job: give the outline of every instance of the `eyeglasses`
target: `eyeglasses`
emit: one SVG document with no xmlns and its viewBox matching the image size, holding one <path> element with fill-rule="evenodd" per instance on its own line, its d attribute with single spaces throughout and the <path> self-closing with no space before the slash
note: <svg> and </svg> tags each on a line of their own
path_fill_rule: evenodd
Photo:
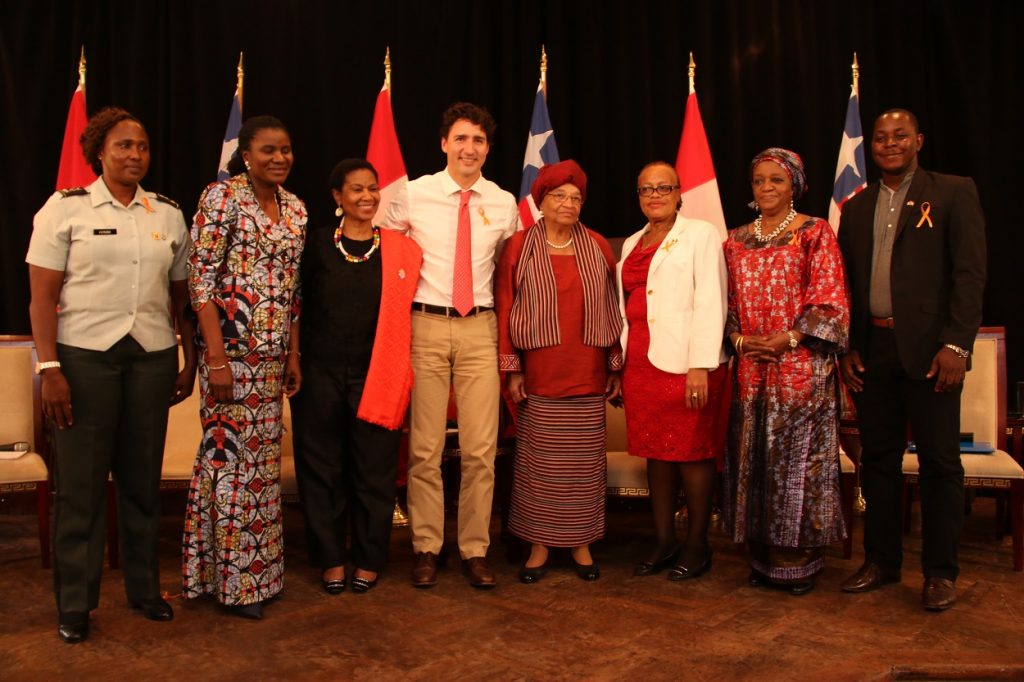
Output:
<svg viewBox="0 0 1024 682">
<path fill-rule="evenodd" d="M 583 202 L 583 197 L 579 194 L 569 194 L 559 191 L 551 191 L 546 196 L 551 198 L 558 204 L 562 204 L 567 201 L 573 205 L 577 206 L 581 206 Z"/>
<path fill-rule="evenodd" d="M 649 185 L 645 185 L 637 188 L 638 195 L 642 197 L 648 197 L 655 193 L 660 196 L 664 196 L 681 187 L 677 185 L 661 184 L 656 186 Z"/>
</svg>

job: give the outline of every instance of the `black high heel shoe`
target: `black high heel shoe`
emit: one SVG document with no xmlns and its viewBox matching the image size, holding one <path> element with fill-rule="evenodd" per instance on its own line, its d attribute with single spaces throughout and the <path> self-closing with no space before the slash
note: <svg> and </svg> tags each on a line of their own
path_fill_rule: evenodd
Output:
<svg viewBox="0 0 1024 682">
<path fill-rule="evenodd" d="M 698 567 L 691 568 L 679 563 L 673 566 L 669 571 L 667 575 L 668 580 L 673 581 L 679 581 L 698 578 L 705 573 L 711 568 L 712 562 L 713 550 L 709 548 L 702 563 Z"/>
<path fill-rule="evenodd" d="M 350 584 L 353 593 L 363 594 L 374 588 L 377 584 L 379 575 L 371 580 L 365 578 L 356 576 L 352 576 Z"/>
<path fill-rule="evenodd" d="M 261 601 L 256 603 L 244 605 L 237 605 L 225 606 L 230 614 L 241 618 L 253 620 L 259 620 L 263 618 L 263 605 Z"/>
<path fill-rule="evenodd" d="M 588 565 L 580 564 L 573 559 L 574 566 L 577 576 L 584 581 L 596 581 L 600 576 L 600 568 L 596 561 Z"/>
<path fill-rule="evenodd" d="M 537 582 L 543 577 L 546 572 L 546 567 L 543 565 L 536 567 L 527 567 L 524 563 L 520 568 L 518 576 L 521 583 L 528 584 L 532 584 Z"/>
<path fill-rule="evenodd" d="M 653 561 L 644 560 L 635 566 L 633 575 L 639 577 L 649 576 L 656 574 L 675 563 L 678 558 L 680 548 L 677 545 L 668 551 L 665 555 Z"/>
</svg>

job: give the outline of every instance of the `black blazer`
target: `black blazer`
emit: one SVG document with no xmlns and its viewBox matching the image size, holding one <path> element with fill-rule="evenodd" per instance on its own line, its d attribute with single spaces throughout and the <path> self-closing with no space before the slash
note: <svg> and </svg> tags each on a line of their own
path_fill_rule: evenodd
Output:
<svg viewBox="0 0 1024 682">
<path fill-rule="evenodd" d="M 924 379 L 937 352 L 946 342 L 970 350 L 981 322 L 986 266 L 985 226 L 975 184 L 971 178 L 935 173 L 918 168 L 910 184 L 896 229 L 891 265 L 891 283 L 894 329 L 900 361 L 907 374 L 917 379 Z M 869 322 L 869 298 L 873 251 L 874 216 L 880 185 L 876 182 L 848 201 L 842 209 L 838 237 L 845 264 L 852 299 L 851 310 L 850 348 L 859 351 L 864 362 L 868 363 L 866 340 Z M 930 205 L 931 226 L 922 219 L 925 201 Z"/>
</svg>

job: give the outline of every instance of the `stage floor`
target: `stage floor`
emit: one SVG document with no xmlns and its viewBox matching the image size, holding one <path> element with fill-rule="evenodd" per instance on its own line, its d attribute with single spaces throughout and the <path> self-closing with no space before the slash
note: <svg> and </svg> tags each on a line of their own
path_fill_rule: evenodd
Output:
<svg viewBox="0 0 1024 682">
<path fill-rule="evenodd" d="M 492 592 L 474 591 L 463 578 L 453 557 L 433 590 L 413 590 L 407 580 L 411 562 L 408 529 L 396 529 L 392 542 L 392 561 L 376 589 L 365 595 L 328 596 L 320 589 L 318 572 L 308 567 L 301 512 L 294 504 L 285 505 L 286 575 L 283 597 L 267 607 L 262 622 L 227 617 L 210 598 L 186 602 L 174 597 L 175 619 L 170 623 L 150 623 L 126 605 L 119 571 L 104 570 L 100 609 L 94 612 L 90 640 L 74 647 L 58 641 L 50 572 L 40 568 L 34 516 L 0 515 L 0 679 L 101 679 L 266 679 L 625 680 L 789 680 L 1024 679 L 1024 574 L 1012 572 L 1010 539 L 994 540 L 994 502 L 977 500 L 965 528 L 958 604 L 950 612 L 929 614 L 920 608 L 919 528 L 907 535 L 903 582 L 866 595 L 842 595 L 839 583 L 860 564 L 860 520 L 855 525 L 854 560 L 840 560 L 838 545 L 831 550 L 816 590 L 802 597 L 747 586 L 748 564 L 720 529 L 713 531 L 714 567 L 701 579 L 672 584 L 662 576 L 632 578 L 633 563 L 652 539 L 645 503 L 610 503 L 607 538 L 593 548 L 603 573 L 596 583 L 583 583 L 572 571 L 568 556 L 557 556 L 546 577 L 536 585 L 520 585 L 494 524 L 491 555 L 500 583 Z M 180 517 L 182 497 L 166 498 L 161 541 L 162 586 L 173 595 L 178 594 Z"/>
</svg>

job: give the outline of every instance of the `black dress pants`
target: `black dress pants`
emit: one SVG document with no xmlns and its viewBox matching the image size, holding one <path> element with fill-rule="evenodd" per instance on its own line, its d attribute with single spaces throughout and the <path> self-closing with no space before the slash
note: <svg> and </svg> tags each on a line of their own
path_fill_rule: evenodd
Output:
<svg viewBox="0 0 1024 682">
<path fill-rule="evenodd" d="M 392 431 L 356 418 L 366 378 L 366 367 L 304 361 L 302 389 L 291 399 L 292 417 L 298 485 L 305 516 L 311 561 L 325 569 L 346 563 L 346 522 L 351 528 L 352 560 L 357 568 L 378 572 L 384 568 L 389 548 L 401 430 Z"/>
<path fill-rule="evenodd" d="M 61 613 L 84 612 L 97 608 L 106 532 L 106 496 L 108 475 L 113 474 L 117 495 L 120 548 L 127 599 L 137 601 L 159 596 L 158 551 L 160 510 L 159 486 L 169 406 L 177 370 L 177 347 L 148 353 L 128 335 L 104 352 L 57 344 L 58 357 L 71 391 L 73 425 L 62 430 L 55 429 L 56 457 L 55 481 L 54 582 L 58 609 Z"/>
<path fill-rule="evenodd" d="M 922 570 L 925 577 L 956 579 L 959 572 L 957 552 L 964 514 L 964 472 L 960 457 L 959 439 L 961 390 L 935 393 L 935 379 L 913 379 L 905 373 L 899 361 L 894 333 L 890 330 L 870 328 L 868 351 L 865 355 L 864 391 L 854 396 L 859 418 L 862 443 L 862 482 L 866 505 L 864 538 L 865 558 L 887 569 L 900 569 L 902 564 L 902 538 L 901 507 L 903 483 L 902 461 L 906 443 L 908 422 L 917 445 L 922 523 Z"/>
</svg>

